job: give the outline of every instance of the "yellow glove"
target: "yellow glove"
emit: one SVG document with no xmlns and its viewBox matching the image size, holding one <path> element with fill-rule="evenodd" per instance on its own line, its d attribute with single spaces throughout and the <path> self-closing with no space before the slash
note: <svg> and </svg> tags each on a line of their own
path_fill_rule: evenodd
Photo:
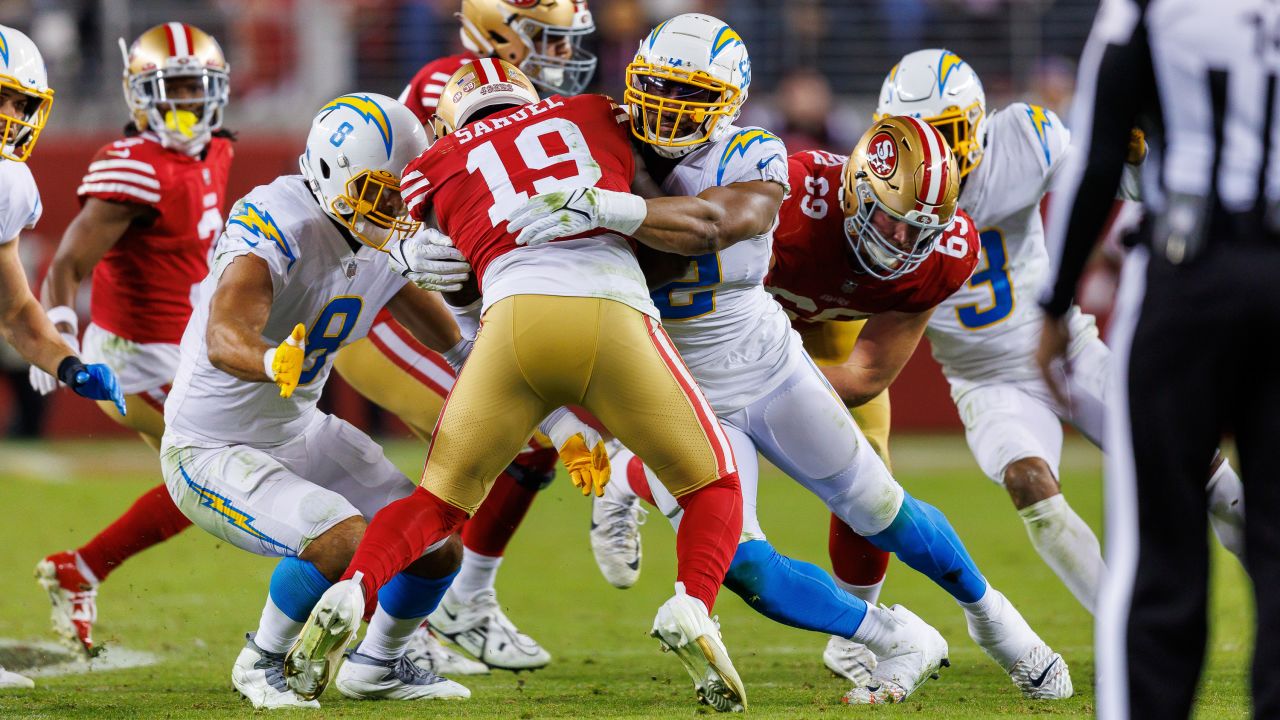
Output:
<svg viewBox="0 0 1280 720">
<path fill-rule="evenodd" d="M 1134 165 L 1142 164 L 1145 159 L 1147 152 L 1147 145 L 1145 141 L 1145 134 L 1139 127 L 1132 128 L 1125 161 L 1127 164 Z"/>
<path fill-rule="evenodd" d="M 579 433 L 570 437 L 559 449 L 559 456 L 570 475 L 571 482 L 586 496 L 593 492 L 598 497 L 602 496 L 610 478 L 611 468 L 603 441 L 596 435 L 594 444 L 589 450 L 583 434 Z"/>
<path fill-rule="evenodd" d="M 608 455 L 602 438 L 596 430 L 582 421 L 566 408 L 557 408 L 538 428 L 548 436 L 554 446 L 558 448 L 559 457 L 570 475 L 571 482 L 587 497 L 593 490 L 597 497 L 602 496 L 610 477 L 611 470 Z"/>
<path fill-rule="evenodd" d="M 299 382 L 305 355 L 305 326 L 300 323 L 295 326 L 290 336 L 276 348 L 268 352 L 270 372 L 268 373 L 280 388 L 280 398 L 290 398 Z"/>
</svg>

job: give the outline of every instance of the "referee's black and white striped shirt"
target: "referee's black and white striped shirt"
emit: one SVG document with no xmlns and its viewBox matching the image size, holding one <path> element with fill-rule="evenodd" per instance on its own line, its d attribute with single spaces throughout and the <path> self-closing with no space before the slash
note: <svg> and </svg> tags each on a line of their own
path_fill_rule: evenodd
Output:
<svg viewBox="0 0 1280 720">
<path fill-rule="evenodd" d="M 1119 182 L 1131 128 L 1137 125 L 1147 131 L 1149 152 L 1143 171 L 1143 200 L 1153 221 L 1145 236 L 1174 263 L 1189 259 L 1202 242 L 1243 234 L 1280 235 L 1280 129 L 1275 122 L 1277 77 L 1280 73 L 1280 0 L 1103 0 L 1082 60 L 1071 124 L 1076 147 L 1054 190 L 1047 241 L 1051 257 L 1057 261 L 1056 281 L 1042 303 L 1052 316 L 1066 313 L 1091 247 L 1101 231 Z"/>
</svg>

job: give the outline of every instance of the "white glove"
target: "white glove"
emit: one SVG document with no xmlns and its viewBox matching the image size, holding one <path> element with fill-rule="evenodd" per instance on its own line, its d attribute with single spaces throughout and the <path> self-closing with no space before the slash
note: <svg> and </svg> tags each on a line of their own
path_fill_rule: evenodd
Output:
<svg viewBox="0 0 1280 720">
<path fill-rule="evenodd" d="M 647 216 L 647 205 L 644 199 L 634 194 L 591 187 L 545 193 L 534 196 L 511 216 L 508 227 L 509 232 L 518 232 L 515 244 L 532 246 L 599 228 L 604 228 L 629 236 L 635 233 Z"/>
<path fill-rule="evenodd" d="M 459 373 L 473 349 L 474 342 L 474 338 L 469 336 L 463 336 L 457 344 L 442 354 L 443 357 L 453 370 L 455 374 Z"/>
<path fill-rule="evenodd" d="M 58 379 L 36 366 L 32 364 L 29 369 L 29 382 L 32 388 L 42 395 L 47 395 L 53 392 L 59 387 L 60 383 Z M 60 333 L 63 340 L 71 349 L 73 355 L 79 355 L 80 351 L 78 340 L 74 334 Z"/>
<path fill-rule="evenodd" d="M 424 290 L 444 292 L 458 291 L 470 275 L 471 267 L 461 252 L 454 247 L 449 237 L 432 228 L 424 228 L 413 236 L 395 241 L 386 247 L 391 269 Z"/>
</svg>

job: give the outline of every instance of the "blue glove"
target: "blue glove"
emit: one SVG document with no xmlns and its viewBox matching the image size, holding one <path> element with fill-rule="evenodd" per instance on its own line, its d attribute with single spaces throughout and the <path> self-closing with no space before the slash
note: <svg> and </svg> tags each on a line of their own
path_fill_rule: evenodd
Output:
<svg viewBox="0 0 1280 720">
<path fill-rule="evenodd" d="M 58 370 L 58 378 L 80 396 L 95 400 L 109 400 L 114 403 L 122 416 L 127 414 L 124 397 L 116 377 L 112 370 L 105 364 L 94 364 L 86 365 L 77 357 L 69 356 L 60 363 Z"/>
</svg>

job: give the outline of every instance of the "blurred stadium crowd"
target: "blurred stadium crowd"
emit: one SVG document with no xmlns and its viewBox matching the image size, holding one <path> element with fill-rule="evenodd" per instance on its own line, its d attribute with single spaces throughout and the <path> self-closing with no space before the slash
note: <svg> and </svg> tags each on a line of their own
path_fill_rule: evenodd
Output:
<svg viewBox="0 0 1280 720">
<path fill-rule="evenodd" d="M 1074 87 L 1075 63 L 1091 25 L 1098 0 L 597 0 L 590 4 L 598 30 L 586 44 L 601 60 L 591 89 L 621 97 L 625 70 L 639 40 L 655 23 L 682 12 L 709 12 L 736 27 L 753 51 L 754 90 L 741 122 L 773 128 L 792 152 L 817 148 L 846 153 L 865 128 L 883 78 L 897 58 L 920 47 L 945 47 L 958 53 L 981 73 L 991 107 L 1022 99 L 1066 115 Z M 429 59 L 460 51 L 454 0 L 0 0 L 0 22 L 27 31 L 44 53 L 56 94 L 53 115 L 42 143 L 47 148 L 63 139 L 116 133 L 127 118 L 121 95 L 119 38 L 131 38 L 152 25 L 177 18 L 198 25 L 218 38 L 229 58 L 232 75 L 227 125 L 245 137 L 300 135 L 310 122 L 309 109 L 355 87 L 397 96 L 413 73 Z M 28 387 L 25 363 L 0 342 L 0 435 L 37 436 L 43 421 L 43 401 Z M 45 223 L 21 249 L 34 284 L 64 228 Z"/>
</svg>

